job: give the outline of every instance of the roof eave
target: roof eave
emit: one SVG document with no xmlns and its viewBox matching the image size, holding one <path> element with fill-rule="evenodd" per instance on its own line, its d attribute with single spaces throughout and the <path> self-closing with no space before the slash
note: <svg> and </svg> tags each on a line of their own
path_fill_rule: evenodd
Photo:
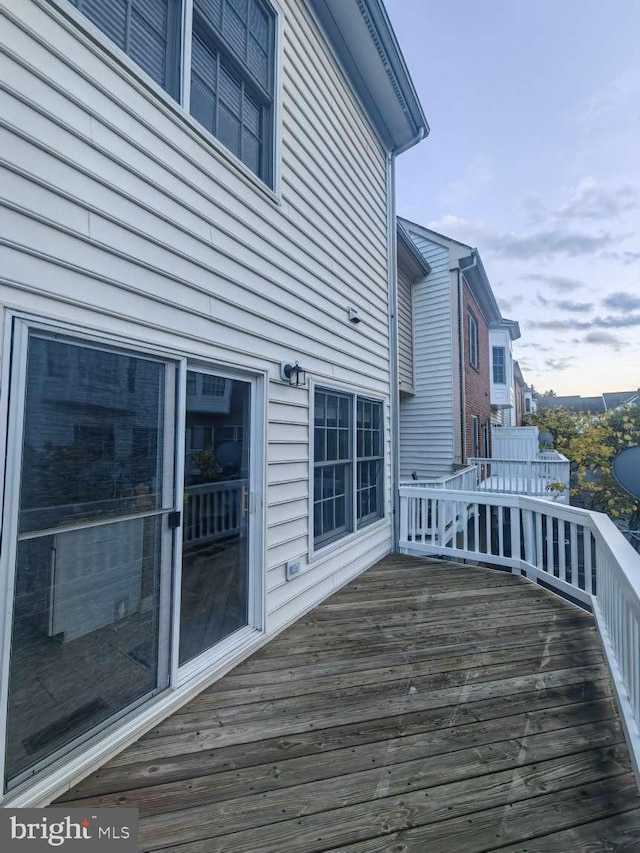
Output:
<svg viewBox="0 0 640 853">
<path fill-rule="evenodd" d="M 306 0 L 322 27 L 385 146 L 389 151 L 398 154 L 416 144 L 430 133 L 428 124 L 387 14 L 381 0 Z"/>
</svg>

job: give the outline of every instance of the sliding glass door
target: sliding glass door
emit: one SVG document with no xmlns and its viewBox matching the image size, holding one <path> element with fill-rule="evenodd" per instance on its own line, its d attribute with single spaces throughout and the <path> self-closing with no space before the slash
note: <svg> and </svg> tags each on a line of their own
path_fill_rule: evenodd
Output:
<svg viewBox="0 0 640 853">
<path fill-rule="evenodd" d="M 189 370 L 187 374 L 185 475 L 179 661 L 181 665 L 203 653 L 240 628 L 248 625 L 249 581 L 249 534 L 251 383 L 214 374 Z"/>
<path fill-rule="evenodd" d="M 14 433 L 22 436 L 8 695 L 5 778 L 9 785 L 26 777 L 63 748 L 169 684 L 169 605 L 172 533 L 167 517 L 174 507 L 175 363 L 19 326 L 13 359 L 23 362 L 22 374 L 11 388 L 16 396 Z"/>
</svg>

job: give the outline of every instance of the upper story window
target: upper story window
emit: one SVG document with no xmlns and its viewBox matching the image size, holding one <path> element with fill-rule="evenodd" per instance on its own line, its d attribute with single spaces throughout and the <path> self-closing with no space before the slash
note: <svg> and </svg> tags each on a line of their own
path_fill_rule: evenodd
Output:
<svg viewBox="0 0 640 853">
<path fill-rule="evenodd" d="M 504 347 L 498 347 L 494 346 L 492 349 L 493 379 L 494 384 L 506 384 L 506 356 Z"/>
<path fill-rule="evenodd" d="M 273 126 L 275 59 L 275 13 L 263 0 L 72 0 L 70 1 L 175 99 L 189 105 L 191 115 L 270 187 L 273 181 Z M 191 42 L 191 69 L 185 69 L 180 49 L 183 3 L 192 14 L 184 15 L 191 28 L 184 40 Z"/>
<path fill-rule="evenodd" d="M 170 94 L 177 98 L 179 87 L 180 0 L 70 0 L 82 12 L 120 48 L 132 58 L 151 77 Z"/>
<path fill-rule="evenodd" d="M 471 365 L 477 369 L 479 366 L 479 355 L 478 332 L 478 324 L 474 315 L 469 311 L 468 320 L 469 332 L 468 336 L 469 342 L 469 361 Z"/>
</svg>

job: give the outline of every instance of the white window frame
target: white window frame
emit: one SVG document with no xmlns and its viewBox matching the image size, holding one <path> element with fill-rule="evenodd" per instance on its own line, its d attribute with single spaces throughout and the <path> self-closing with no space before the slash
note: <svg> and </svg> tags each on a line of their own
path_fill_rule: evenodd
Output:
<svg viewBox="0 0 640 853">
<path fill-rule="evenodd" d="M 123 335 L 18 311 L 6 311 L 3 327 L 0 412 L 8 429 L 0 430 L 0 449 L 5 460 L 5 489 L 0 491 L 0 529 L 5 531 L 0 561 L 0 635 L 0 778 L 0 803 L 17 807 L 26 806 L 58 796 L 68 779 L 84 776 L 101 766 L 132 741 L 184 705 L 186 701 L 210 684 L 215 674 L 262 643 L 267 627 L 266 551 L 266 479 L 267 423 L 266 389 L 269 379 L 268 370 L 236 369 L 194 353 L 189 353 Z M 250 557 L 255 570 L 251 573 L 248 609 L 250 623 L 180 668 L 178 663 L 182 541 L 182 525 L 174 531 L 174 545 L 171 561 L 172 582 L 165 584 L 165 599 L 160 606 L 170 609 L 169 684 L 156 695 L 116 714 L 96 730 L 78 738 L 57 752 L 29 777 L 3 794 L 9 669 L 11 642 L 17 532 L 21 453 L 7 454 L 8 448 L 22 447 L 23 406 L 19 407 L 12 418 L 8 391 L 24 400 L 26 373 L 26 340 L 31 329 L 68 336 L 98 347 L 121 349 L 174 363 L 177 369 L 176 398 L 178 414 L 186 409 L 186 373 L 192 369 L 252 382 L 251 433 L 252 448 L 250 470 L 252 486 L 249 496 L 251 523 Z M 179 496 L 183 494 L 185 442 L 185 418 L 177 417 L 175 424 L 175 463 L 172 510 L 184 511 Z M 23 339 L 14 351 L 14 339 Z"/>
<path fill-rule="evenodd" d="M 55 19 L 77 38 L 78 30 L 90 38 L 82 40 L 85 46 L 99 55 L 110 54 L 117 62 L 109 62 L 111 68 L 122 76 L 136 78 L 144 84 L 145 90 L 151 90 L 190 130 L 227 164 L 231 163 L 248 183 L 262 191 L 274 202 L 281 204 L 281 161 L 282 133 L 281 108 L 283 96 L 283 62 L 284 16 L 277 0 L 261 0 L 273 13 L 273 101 L 270 130 L 268 180 L 264 179 L 257 174 L 194 117 L 190 114 L 190 89 L 191 45 L 193 29 L 193 0 L 182 0 L 181 23 L 179 53 L 178 86 L 175 98 L 145 72 L 130 56 L 121 49 L 96 25 L 68 0 L 48 0 L 49 4 L 63 14 Z"/>
<path fill-rule="evenodd" d="M 469 351 L 469 364 L 476 369 L 479 369 L 479 350 L 478 327 L 478 320 L 470 309 L 468 312 L 468 329 Z"/>
<path fill-rule="evenodd" d="M 494 385 L 507 385 L 507 380 L 506 347 L 498 345 L 494 345 L 492 348 L 492 374 L 491 378 Z M 496 367 L 501 367 L 502 371 L 502 379 L 496 379 Z M 502 363 L 496 361 L 496 351 L 502 352 Z"/>
<path fill-rule="evenodd" d="M 388 475 L 386 470 L 388 461 L 387 446 L 388 397 L 357 387 L 331 381 L 327 382 L 311 379 L 309 389 L 309 449 L 308 552 L 309 564 L 313 563 L 348 545 L 355 539 L 383 527 L 389 523 L 389 515 L 387 508 Z M 325 543 L 316 544 L 314 533 L 314 486 L 315 464 L 314 444 L 315 438 L 315 400 L 316 390 L 351 396 L 351 449 L 352 481 L 351 485 L 352 529 L 340 537 Z M 382 515 L 362 525 L 358 526 L 357 511 L 357 436 L 356 432 L 357 406 L 357 399 L 374 402 L 381 405 L 382 480 L 381 503 Z"/>
</svg>

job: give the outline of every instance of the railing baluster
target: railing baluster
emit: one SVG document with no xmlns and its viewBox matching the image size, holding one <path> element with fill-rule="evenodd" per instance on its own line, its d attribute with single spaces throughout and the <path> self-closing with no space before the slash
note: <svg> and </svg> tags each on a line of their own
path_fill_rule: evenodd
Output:
<svg viewBox="0 0 640 853">
<path fill-rule="evenodd" d="M 543 537 L 542 516 L 541 512 L 536 512 L 536 539 L 537 551 L 536 555 L 537 559 L 536 565 L 538 569 L 543 570 L 544 566 L 543 551 Z"/>
<path fill-rule="evenodd" d="M 559 575 L 560 579 L 566 582 L 567 579 L 566 574 L 566 560 L 565 537 L 565 521 L 562 519 L 558 519 L 558 546 L 559 568 Z"/>
<path fill-rule="evenodd" d="M 550 575 L 555 575 L 554 568 L 553 545 L 553 520 L 551 516 L 547 515 L 546 518 L 546 542 L 547 564 L 546 572 Z"/>
<path fill-rule="evenodd" d="M 578 547 L 577 524 L 571 521 L 570 526 L 570 564 L 571 582 L 574 586 L 578 586 Z"/>
<path fill-rule="evenodd" d="M 591 529 L 586 523 L 584 526 L 584 562 L 585 584 L 585 589 L 589 594 L 593 594 L 592 561 L 592 536 Z"/>
<path fill-rule="evenodd" d="M 503 558 L 504 554 L 504 507 L 500 504 L 497 508 L 498 534 L 498 555 Z"/>
</svg>

